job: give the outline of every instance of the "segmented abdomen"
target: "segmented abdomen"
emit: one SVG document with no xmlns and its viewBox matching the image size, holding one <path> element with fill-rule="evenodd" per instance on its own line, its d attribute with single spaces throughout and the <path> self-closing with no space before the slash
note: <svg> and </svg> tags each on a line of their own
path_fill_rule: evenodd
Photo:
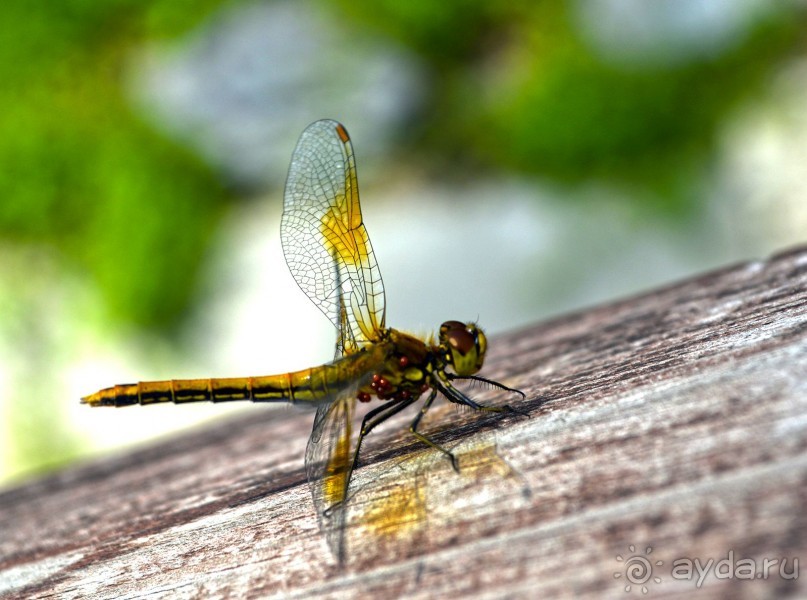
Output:
<svg viewBox="0 0 807 600">
<path fill-rule="evenodd" d="M 82 399 L 82 403 L 94 406 L 110 406 L 119 407 L 139 404 L 144 405 L 169 402 L 179 403 L 211 401 L 220 402 L 247 400 L 258 402 L 295 402 L 316 403 L 328 400 L 349 385 L 358 384 L 366 368 L 361 356 L 353 355 L 336 362 L 294 372 L 276 375 L 253 377 L 170 380 L 118 385 L 104 389 Z"/>
</svg>

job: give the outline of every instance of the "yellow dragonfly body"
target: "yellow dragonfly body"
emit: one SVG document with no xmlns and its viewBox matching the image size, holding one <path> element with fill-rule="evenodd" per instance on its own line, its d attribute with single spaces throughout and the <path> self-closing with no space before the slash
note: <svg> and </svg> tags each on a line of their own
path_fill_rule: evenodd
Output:
<svg viewBox="0 0 807 600">
<path fill-rule="evenodd" d="M 82 402 L 91 406 L 125 406 L 139 404 L 248 400 L 256 402 L 286 402 L 315 406 L 316 413 L 305 456 L 306 470 L 316 508 L 334 553 L 342 561 L 344 512 L 351 475 L 357 464 L 362 440 L 379 424 L 417 401 L 424 392 L 430 392 L 409 429 L 421 441 L 445 454 L 457 469 L 455 456 L 416 430 L 439 392 L 452 402 L 485 411 L 523 413 L 507 405 L 492 407 L 481 406 L 451 384 L 455 380 L 475 380 L 524 396 L 522 392 L 476 375 L 483 363 L 488 340 L 477 324 L 448 321 L 441 325 L 437 340 L 425 340 L 385 326 L 385 300 L 383 283 L 361 215 L 355 161 L 349 136 L 343 125 L 331 120 L 318 120 L 305 129 L 293 154 L 286 186 L 280 237 L 288 266 L 301 289 L 332 321 L 338 332 L 335 360 L 323 365 L 286 374 L 253 377 L 174 380 L 117 385 L 82 398 Z M 351 432 L 356 401 L 368 402 L 375 398 L 382 402 L 364 415 L 355 444 Z M 331 520 L 331 527 L 325 527 L 322 518 Z"/>
</svg>

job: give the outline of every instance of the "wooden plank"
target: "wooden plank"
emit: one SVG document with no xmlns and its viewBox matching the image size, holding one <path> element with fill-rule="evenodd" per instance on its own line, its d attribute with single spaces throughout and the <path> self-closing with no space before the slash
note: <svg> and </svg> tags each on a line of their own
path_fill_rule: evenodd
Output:
<svg viewBox="0 0 807 600">
<path fill-rule="evenodd" d="M 458 454 L 462 471 L 456 474 L 445 459 L 414 441 L 404 428 L 413 415 L 403 415 L 368 438 L 348 517 L 346 566 L 336 564 L 319 532 L 301 462 L 312 415 L 257 406 L 247 415 L 137 451 L 72 468 L 0 494 L 0 597 L 62 598 L 393 597 L 624 597 L 650 595 L 709 597 L 807 596 L 807 585 L 791 574 L 807 553 L 807 247 L 765 260 L 734 266 L 634 298 L 574 314 L 492 340 L 485 374 L 526 391 L 530 418 L 481 414 L 443 405 L 430 412 L 423 431 Z M 474 389 L 474 397 L 487 403 L 508 402 L 499 390 Z M 764 578 L 748 579 L 750 564 L 760 573 L 765 559 L 779 561 Z M 641 583 L 637 563 L 649 559 L 653 577 Z M 694 560 L 710 567 L 700 583 Z M 129 410 L 162 410 L 152 407 L 121 409 L 122 428 Z M 692 562 L 692 579 L 685 578 L 686 558 Z"/>
</svg>

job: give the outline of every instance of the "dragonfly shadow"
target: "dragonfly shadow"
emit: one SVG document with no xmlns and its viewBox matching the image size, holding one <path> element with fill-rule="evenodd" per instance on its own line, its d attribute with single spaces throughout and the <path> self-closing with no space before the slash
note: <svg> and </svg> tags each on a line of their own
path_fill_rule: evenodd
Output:
<svg viewBox="0 0 807 600">
<path fill-rule="evenodd" d="M 490 529 L 487 524 L 495 523 L 497 514 L 521 508 L 531 501 L 531 492 L 525 478 L 500 453 L 493 434 L 478 435 L 451 448 L 458 460 L 460 469 L 458 474 L 438 451 L 427 449 L 374 464 L 356 477 L 356 491 L 349 499 L 344 532 L 347 559 L 352 567 L 368 564 L 391 563 L 462 543 L 463 539 L 474 539 L 471 530 Z"/>
</svg>

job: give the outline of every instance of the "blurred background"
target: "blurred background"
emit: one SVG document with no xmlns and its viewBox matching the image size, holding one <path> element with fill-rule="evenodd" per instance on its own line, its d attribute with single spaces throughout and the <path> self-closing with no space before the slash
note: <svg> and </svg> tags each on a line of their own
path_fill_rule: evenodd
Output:
<svg viewBox="0 0 807 600">
<path fill-rule="evenodd" d="M 478 319 L 493 335 L 733 262 L 761 257 L 807 240 L 807 4 L 753 0 L 582 0 L 551 2 L 304 0 L 300 1 L 52 0 L 46 3 L 5 0 L 0 7 L 0 483 L 4 487 L 86 456 L 111 451 L 239 410 L 268 410 L 266 406 L 227 407 L 200 404 L 96 411 L 78 404 L 79 397 L 116 383 L 163 378 L 261 375 L 297 369 L 331 360 L 334 329 L 296 286 L 281 255 L 279 228 L 284 178 L 297 137 L 308 123 L 324 116 L 343 121 L 354 140 L 365 218 L 386 284 L 388 325 L 425 334 L 447 319 Z"/>
</svg>

